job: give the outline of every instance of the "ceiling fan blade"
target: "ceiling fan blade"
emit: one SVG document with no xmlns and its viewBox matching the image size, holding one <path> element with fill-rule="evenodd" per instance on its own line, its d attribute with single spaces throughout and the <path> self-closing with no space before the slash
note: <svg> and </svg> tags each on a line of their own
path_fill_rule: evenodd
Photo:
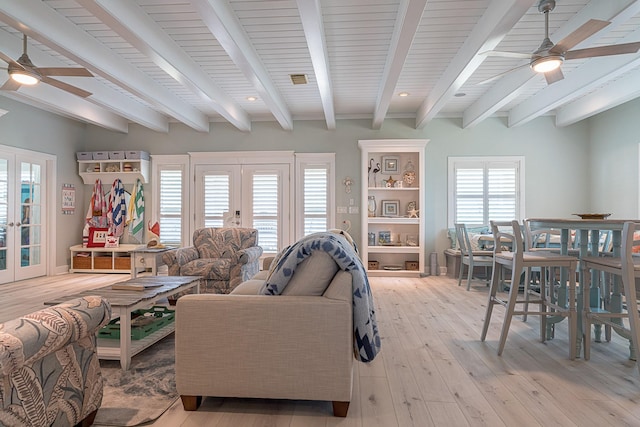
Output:
<svg viewBox="0 0 640 427">
<path fill-rule="evenodd" d="M 523 65 L 513 68 L 510 69 L 506 71 L 493 76 L 489 78 L 478 83 L 476 84 L 481 85 L 482 85 L 496 80 L 512 72 L 524 67 L 528 67 L 530 65 L 528 64 L 523 64 Z"/>
<path fill-rule="evenodd" d="M 24 68 L 22 65 L 15 61 L 13 59 L 1 52 L 0 53 L 0 59 L 1 59 L 8 64 L 13 64 L 22 68 Z"/>
<path fill-rule="evenodd" d="M 85 98 L 91 95 L 92 93 L 84 90 L 72 85 L 63 82 L 58 80 L 45 76 L 44 75 L 41 81 L 80 97 Z"/>
<path fill-rule="evenodd" d="M 531 58 L 531 54 L 527 53 L 511 52 L 501 51 L 484 51 L 486 52 L 479 53 L 479 55 L 488 56 L 503 57 L 512 58 L 525 59 L 529 59 Z"/>
<path fill-rule="evenodd" d="M 544 73 L 544 75 L 548 85 L 552 85 L 551 84 L 561 80 L 565 78 L 564 77 L 560 67 L 559 67 L 554 70 Z"/>
<path fill-rule="evenodd" d="M 14 80 L 10 78 L 0 87 L 0 90 L 13 91 L 18 90 L 22 85 Z"/>
<path fill-rule="evenodd" d="M 601 20 L 591 19 L 577 29 L 559 42 L 550 49 L 550 53 L 561 54 L 568 51 L 576 45 L 604 28 L 610 24 L 610 22 Z"/>
<path fill-rule="evenodd" d="M 93 77 L 93 74 L 84 68 L 60 67 L 34 67 L 38 72 L 44 76 L 63 76 L 86 77 Z"/>
<path fill-rule="evenodd" d="M 565 54 L 565 59 L 576 59 L 596 57 L 622 54 L 635 53 L 640 49 L 640 42 L 632 42 L 634 43 L 629 43 L 588 48 L 569 51 Z"/>
</svg>

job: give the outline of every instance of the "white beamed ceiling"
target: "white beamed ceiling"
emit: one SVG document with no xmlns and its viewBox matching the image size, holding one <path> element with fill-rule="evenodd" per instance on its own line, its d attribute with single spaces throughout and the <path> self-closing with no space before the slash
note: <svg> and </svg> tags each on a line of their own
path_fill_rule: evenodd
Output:
<svg viewBox="0 0 640 427">
<path fill-rule="evenodd" d="M 28 54 L 36 66 L 81 66 L 90 69 L 95 78 L 59 77 L 63 81 L 93 93 L 85 100 L 44 84 L 12 91 L 0 91 L 1 95 L 59 114 L 119 132 L 127 132 L 130 122 L 161 132 L 168 131 L 169 123 L 180 122 L 200 132 L 209 132 L 211 122 L 228 122 L 242 131 L 251 131 L 252 121 L 276 121 L 283 129 L 292 130 L 295 120 L 323 120 L 327 129 L 335 129 L 337 119 L 370 118 L 372 129 L 383 127 L 385 118 L 411 118 L 419 129 L 437 117 L 458 117 L 462 127 L 471 127 L 494 115 L 507 117 L 508 126 L 517 126 L 543 115 L 556 115 L 556 126 L 567 126 L 640 96 L 640 53 L 565 62 L 562 67 L 565 79 L 551 85 L 528 68 L 528 60 L 480 55 L 488 49 L 532 53 L 544 38 L 544 17 L 537 11 L 538 0 L 42 0 L 0 0 L 0 51 L 14 60 L 22 54 L 22 33 L 28 34 Z M 574 48 L 640 41 L 640 0 L 559 0 L 550 15 L 550 39 L 557 42 L 591 18 L 610 21 L 610 25 Z M 292 85 L 289 74 L 307 74 L 307 85 Z M 522 68 L 489 82 L 484 81 L 518 66 Z M 8 79 L 7 71 L 0 71 L 0 86 Z"/>
</svg>

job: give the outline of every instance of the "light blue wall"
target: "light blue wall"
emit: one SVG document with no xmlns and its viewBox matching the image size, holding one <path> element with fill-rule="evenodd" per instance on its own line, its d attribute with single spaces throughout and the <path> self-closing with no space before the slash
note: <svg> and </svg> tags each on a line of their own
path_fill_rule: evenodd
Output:
<svg viewBox="0 0 640 427">
<path fill-rule="evenodd" d="M 57 184 L 60 189 L 63 183 L 76 185 L 76 204 L 77 212 L 73 215 L 61 215 L 61 198 L 60 191 L 56 191 L 56 211 L 57 239 L 55 243 L 56 251 L 56 266 L 69 265 L 69 247 L 80 242 L 86 206 L 83 202 L 85 195 L 85 187 L 78 174 L 75 152 L 84 150 L 85 132 L 86 128 L 84 124 L 36 109 L 21 103 L 16 102 L 4 97 L 0 97 L 0 108 L 9 112 L 0 118 L 0 144 L 55 155 L 57 160 Z"/>
<path fill-rule="evenodd" d="M 461 129 L 460 119 L 435 119 L 422 130 L 413 129 L 414 119 L 388 119 L 380 131 L 371 130 L 371 120 L 338 120 L 336 131 L 328 131 L 323 121 L 295 121 L 294 131 L 282 131 L 275 122 L 254 122 L 252 132 L 239 132 L 230 124 L 212 123 L 210 133 L 198 133 L 181 124 L 172 124 L 168 135 L 154 132 L 133 124 L 127 134 L 116 133 L 44 112 L 0 96 L 0 107 L 10 112 L 0 118 L 0 144 L 35 150 L 56 155 L 58 163 L 58 186 L 67 183 L 76 184 L 78 212 L 71 216 L 57 214 L 57 265 L 62 266 L 69 263 L 68 247 L 80 242 L 84 213 L 91 191 L 91 185 L 83 185 L 77 172 L 75 151 L 142 149 L 154 154 L 181 154 L 191 151 L 293 150 L 299 152 L 335 152 L 337 165 L 337 206 L 347 206 L 349 197 L 358 200 L 361 189 L 359 180 L 360 153 L 357 147 L 358 139 L 413 138 L 427 138 L 425 173 L 427 209 L 424 213 L 426 224 L 426 253 L 437 251 L 443 264 L 442 252 L 449 244 L 444 231 L 447 227 L 447 160 L 448 156 L 523 155 L 526 159 L 526 216 L 552 216 L 567 217 L 576 212 L 604 211 L 611 212 L 617 217 L 638 217 L 638 142 L 634 135 L 640 134 L 640 123 L 637 118 L 640 101 L 635 101 L 575 125 L 564 128 L 555 128 L 553 117 L 542 117 L 520 127 L 507 128 L 505 118 L 492 118 L 471 129 Z M 359 240 L 360 221 L 358 215 L 337 215 L 337 222 L 347 219 L 351 220 L 353 236 Z M 355 179 L 351 194 L 345 194 L 341 181 L 347 175 Z M 60 200 L 56 200 L 57 209 L 60 213 Z"/>
<path fill-rule="evenodd" d="M 92 126 L 87 127 L 87 150 L 146 150 L 153 154 L 181 154 L 191 151 L 293 150 L 299 152 L 335 152 L 337 175 L 337 206 L 347 206 L 349 197 L 360 201 L 360 152 L 357 146 L 358 139 L 413 138 L 431 139 L 425 151 L 426 205 L 425 217 L 426 227 L 426 254 L 437 250 L 443 263 L 442 251 L 450 245 L 445 232 L 447 225 L 447 160 L 448 156 L 523 155 L 526 159 L 526 216 L 551 216 L 568 217 L 573 212 L 589 211 L 589 199 L 586 187 L 588 172 L 584 165 L 588 162 L 589 139 L 587 122 L 560 129 L 556 128 L 552 117 L 542 117 L 526 125 L 511 129 L 506 126 L 506 119 L 498 118 L 490 119 L 471 129 L 461 129 L 460 119 L 435 119 L 422 130 L 413 129 L 414 120 L 406 119 L 386 120 L 380 131 L 371 130 L 371 120 L 338 120 L 336 131 L 328 131 L 323 121 L 295 121 L 294 131 L 284 131 L 274 122 L 255 122 L 250 133 L 238 132 L 232 125 L 212 122 L 209 134 L 199 133 L 179 124 L 170 125 L 169 134 L 160 134 L 132 124 L 128 134 L 119 134 Z M 353 237 L 360 241 L 360 216 L 341 214 L 336 217 L 338 225 L 345 219 L 351 220 Z M 346 175 L 355 179 L 351 194 L 347 195 L 341 183 Z"/>
<path fill-rule="evenodd" d="M 589 119 L 591 140 L 589 184 L 590 206 L 594 212 L 612 213 L 612 217 L 626 219 L 640 217 L 638 196 L 640 127 L 640 100 L 634 100 Z"/>
</svg>

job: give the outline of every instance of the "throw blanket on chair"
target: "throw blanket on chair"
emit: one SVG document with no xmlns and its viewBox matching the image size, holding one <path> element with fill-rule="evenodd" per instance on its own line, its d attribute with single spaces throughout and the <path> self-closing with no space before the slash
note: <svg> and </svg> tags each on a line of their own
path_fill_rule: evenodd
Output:
<svg viewBox="0 0 640 427">
<path fill-rule="evenodd" d="M 353 246 L 348 243 L 345 237 L 331 232 L 309 234 L 285 250 L 269 277 L 259 292 L 266 295 L 280 295 L 291 278 L 297 266 L 315 251 L 323 251 L 332 256 L 338 266 L 343 270 L 352 274 L 353 302 L 354 351 L 357 360 L 367 363 L 373 360 L 379 351 L 381 343 L 375 318 L 375 310 L 372 296 L 367 276 L 363 265 Z"/>
</svg>

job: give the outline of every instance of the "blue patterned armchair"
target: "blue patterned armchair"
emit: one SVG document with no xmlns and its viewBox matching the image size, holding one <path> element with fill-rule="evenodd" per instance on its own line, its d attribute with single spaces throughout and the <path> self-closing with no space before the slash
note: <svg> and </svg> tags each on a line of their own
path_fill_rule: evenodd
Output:
<svg viewBox="0 0 640 427">
<path fill-rule="evenodd" d="M 228 294 L 241 283 L 253 277 L 259 270 L 259 259 L 263 251 L 261 247 L 257 246 L 258 236 L 258 230 L 251 228 L 202 228 L 195 231 L 193 237 L 193 246 L 171 250 L 163 253 L 163 261 L 168 267 L 168 274 L 176 276 L 204 276 L 204 286 L 200 287 L 200 293 L 211 293 Z"/>
<path fill-rule="evenodd" d="M 10 321 L 0 325 L 0 425 L 9 427 L 76 426 L 86 427 L 91 425 L 102 402 L 103 390 L 103 379 L 96 351 L 96 332 L 110 320 L 111 309 L 107 301 L 96 295 L 71 300 L 66 303 L 46 308 Z"/>
</svg>

